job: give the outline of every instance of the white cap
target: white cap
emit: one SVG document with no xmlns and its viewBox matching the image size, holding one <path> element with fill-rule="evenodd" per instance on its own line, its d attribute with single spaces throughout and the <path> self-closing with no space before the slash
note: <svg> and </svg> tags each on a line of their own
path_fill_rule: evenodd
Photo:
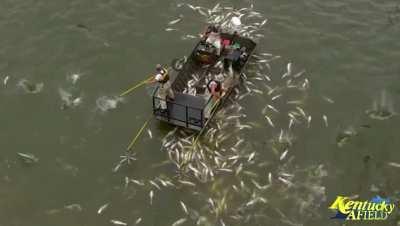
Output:
<svg viewBox="0 0 400 226">
<path fill-rule="evenodd" d="M 235 26 L 240 26 L 241 25 L 241 21 L 240 18 L 235 16 L 236 17 L 232 17 L 231 22 L 232 25 Z"/>
</svg>

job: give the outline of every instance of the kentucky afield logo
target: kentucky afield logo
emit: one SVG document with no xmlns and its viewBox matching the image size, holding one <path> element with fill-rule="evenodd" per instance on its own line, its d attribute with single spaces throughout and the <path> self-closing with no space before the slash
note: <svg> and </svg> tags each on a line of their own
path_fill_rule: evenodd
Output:
<svg viewBox="0 0 400 226">
<path fill-rule="evenodd" d="M 368 221 L 377 220 L 386 220 L 389 216 L 395 209 L 395 204 L 391 203 L 389 199 L 385 199 L 378 196 L 375 197 L 370 200 L 364 201 L 356 201 L 352 200 L 348 197 L 338 196 L 329 209 L 336 210 L 337 212 L 335 216 L 331 217 L 331 219 L 354 220 L 358 221 L 365 220 L 370 220 Z"/>
</svg>

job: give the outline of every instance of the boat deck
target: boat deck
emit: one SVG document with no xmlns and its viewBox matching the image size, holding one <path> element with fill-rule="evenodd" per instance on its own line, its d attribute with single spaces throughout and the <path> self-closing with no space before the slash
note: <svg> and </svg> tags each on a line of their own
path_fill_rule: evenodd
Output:
<svg viewBox="0 0 400 226">
<path fill-rule="evenodd" d="M 175 100 L 167 100 L 167 105 L 168 111 L 164 112 L 160 111 L 160 102 L 163 101 L 157 95 L 158 88 L 156 88 L 153 94 L 153 113 L 157 119 L 175 125 L 199 131 L 205 127 L 210 119 L 210 112 L 214 111 L 214 109 L 209 109 L 214 106 L 213 104 L 210 95 L 204 94 L 204 89 L 202 86 L 196 87 L 200 94 L 193 95 L 184 93 L 187 85 L 188 81 L 192 79 L 192 75 L 196 74 L 200 80 L 205 82 L 207 74 L 214 74 L 214 65 L 205 65 L 199 64 L 196 59 L 196 51 L 201 42 L 199 42 L 196 46 L 191 55 L 180 71 L 174 71 L 170 73 L 171 75 L 172 88 L 175 94 Z M 256 46 L 256 44 L 250 39 L 242 37 L 235 38 L 235 42 L 246 48 L 246 53 L 249 55 L 246 61 L 238 65 L 234 65 L 234 74 L 230 79 L 226 79 L 224 88 L 227 88 L 226 93 L 223 98 L 224 99 L 230 94 L 234 86 L 236 86 L 239 82 L 239 75 L 247 63 L 248 59 L 251 55 Z M 221 34 L 221 36 L 227 38 L 232 35 L 227 34 Z M 228 56 L 222 56 L 217 62 Z"/>
</svg>

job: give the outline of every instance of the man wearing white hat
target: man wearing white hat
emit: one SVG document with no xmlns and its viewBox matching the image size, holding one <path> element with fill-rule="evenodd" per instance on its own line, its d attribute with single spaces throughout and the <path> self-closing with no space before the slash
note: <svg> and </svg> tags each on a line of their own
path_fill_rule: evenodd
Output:
<svg viewBox="0 0 400 226">
<path fill-rule="evenodd" d="M 167 108 L 167 97 L 173 100 L 174 100 L 175 96 L 173 91 L 171 87 L 171 82 L 170 84 L 168 71 L 165 67 L 164 69 L 161 64 L 157 64 L 156 66 L 156 70 L 157 74 L 150 80 L 149 79 L 148 83 L 154 83 L 158 82 L 159 84 L 158 96 L 160 103 L 161 110 L 162 112 L 166 112 Z"/>
<path fill-rule="evenodd" d="M 233 18 L 232 16 L 229 26 L 229 30 L 230 28 L 231 33 L 236 33 L 238 34 L 241 28 L 242 23 L 241 22 L 240 18 L 235 16 Z"/>
</svg>

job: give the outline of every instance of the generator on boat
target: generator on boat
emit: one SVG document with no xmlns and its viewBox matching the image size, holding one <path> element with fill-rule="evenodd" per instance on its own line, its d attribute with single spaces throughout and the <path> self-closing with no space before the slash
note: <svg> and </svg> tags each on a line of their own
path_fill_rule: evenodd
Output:
<svg viewBox="0 0 400 226">
<path fill-rule="evenodd" d="M 220 33 L 222 48 L 220 56 L 217 55 L 214 47 L 202 40 L 198 42 L 191 54 L 184 63 L 180 70 L 176 70 L 169 72 L 172 89 L 175 95 L 174 101 L 168 99 L 164 100 L 158 97 L 158 86 L 154 91 L 152 96 L 153 114 L 158 120 L 166 122 L 172 125 L 183 127 L 198 131 L 202 130 L 212 118 L 219 105 L 213 104 L 216 102 L 206 88 L 207 83 L 210 78 L 223 74 L 223 79 L 222 84 L 224 91 L 220 101 L 223 102 L 230 94 L 235 87 L 239 84 L 241 72 L 243 71 L 256 46 L 255 42 L 248 38 L 226 33 Z M 167 107 L 167 111 L 160 111 L 161 101 L 166 101 Z"/>
</svg>

